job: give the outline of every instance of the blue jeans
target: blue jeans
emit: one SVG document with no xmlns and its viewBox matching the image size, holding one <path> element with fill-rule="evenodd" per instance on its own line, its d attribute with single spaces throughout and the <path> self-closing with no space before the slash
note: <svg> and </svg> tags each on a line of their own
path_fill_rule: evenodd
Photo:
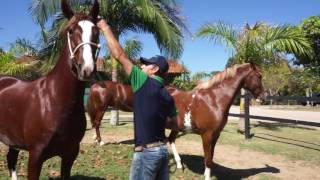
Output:
<svg viewBox="0 0 320 180">
<path fill-rule="evenodd" d="M 168 156 L 168 152 L 166 144 L 157 147 L 149 148 L 144 149 L 142 152 L 136 152 L 134 153 L 130 172 L 130 180 L 155 180 L 153 179 L 162 180 L 168 180 L 169 178 Z"/>
</svg>

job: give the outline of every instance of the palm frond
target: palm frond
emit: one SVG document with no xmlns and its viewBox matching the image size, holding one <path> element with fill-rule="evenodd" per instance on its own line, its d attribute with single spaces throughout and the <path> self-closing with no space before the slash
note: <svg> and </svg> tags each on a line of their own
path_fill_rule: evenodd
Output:
<svg viewBox="0 0 320 180">
<path fill-rule="evenodd" d="M 31 41 L 24 38 L 18 38 L 15 42 L 10 44 L 10 51 L 14 53 L 17 56 L 28 55 L 32 56 L 36 56 L 38 52 L 38 50 L 33 46 L 35 46 Z"/>
<path fill-rule="evenodd" d="M 281 26 L 273 27 L 269 29 L 264 42 L 264 46 L 267 52 L 268 51 L 279 51 L 289 53 L 299 54 L 301 55 L 312 56 L 312 49 L 310 43 L 306 37 L 301 33 L 293 28 L 287 25 L 283 25 L 285 26 Z"/>
<path fill-rule="evenodd" d="M 139 21 L 143 23 L 137 25 L 139 28 L 146 32 L 152 33 L 156 41 L 161 52 L 168 56 L 176 59 L 180 57 L 182 53 L 183 49 L 182 43 L 183 37 L 181 29 L 181 21 L 178 21 L 179 17 L 174 15 L 174 9 L 170 8 L 170 15 L 168 15 L 166 10 L 164 10 L 161 3 L 149 0 L 138 0 L 136 4 L 140 7 L 137 10 Z"/>
<path fill-rule="evenodd" d="M 129 59 L 133 60 L 138 58 L 140 55 L 142 51 L 142 43 L 138 40 L 134 38 L 130 39 L 127 39 L 125 42 L 124 49 L 126 53 L 129 58 Z"/>
<path fill-rule="evenodd" d="M 235 28 L 230 25 L 224 23 L 220 21 L 219 22 L 212 24 L 206 24 L 201 27 L 197 32 L 195 36 L 197 37 L 206 38 L 215 43 L 213 44 L 220 44 L 230 48 L 234 51 L 236 49 L 237 39 L 239 35 Z"/>
</svg>

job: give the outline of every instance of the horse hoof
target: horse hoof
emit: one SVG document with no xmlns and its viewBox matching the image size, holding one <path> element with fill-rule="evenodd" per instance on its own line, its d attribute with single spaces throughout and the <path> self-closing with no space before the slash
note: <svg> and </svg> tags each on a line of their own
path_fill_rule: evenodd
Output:
<svg viewBox="0 0 320 180">
<path fill-rule="evenodd" d="M 101 146 L 105 145 L 106 143 L 102 141 L 98 144 Z"/>
<path fill-rule="evenodd" d="M 95 135 L 93 135 L 93 139 L 96 139 L 98 137 Z"/>
</svg>

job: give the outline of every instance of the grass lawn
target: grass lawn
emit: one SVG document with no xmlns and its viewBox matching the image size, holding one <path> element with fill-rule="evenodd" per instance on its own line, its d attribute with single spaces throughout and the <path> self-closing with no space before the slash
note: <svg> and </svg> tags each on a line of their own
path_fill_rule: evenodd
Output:
<svg viewBox="0 0 320 180">
<path fill-rule="evenodd" d="M 251 140 L 245 140 L 243 135 L 236 133 L 237 123 L 228 123 L 221 135 L 218 142 L 218 146 L 223 144 L 230 145 L 244 149 L 262 152 L 269 154 L 275 154 L 280 155 L 289 160 L 298 160 L 310 163 L 320 167 L 320 145 L 319 130 L 310 129 L 298 127 L 294 127 L 277 124 L 255 123 L 251 131 L 254 134 Z M 80 153 L 72 169 L 72 179 L 83 180 L 118 179 L 128 179 L 131 160 L 132 158 L 132 142 L 117 143 L 109 144 L 101 147 L 96 145 L 82 144 Z M 203 158 L 200 156 L 182 154 L 182 160 L 188 165 L 184 172 L 180 170 L 176 170 L 172 156 L 170 153 L 170 173 L 171 179 L 203 179 L 202 173 L 204 169 L 203 164 Z M 60 172 L 60 158 L 53 158 L 45 162 L 42 171 L 40 179 L 57 179 Z M 102 133 L 112 134 L 132 134 L 132 123 L 125 123 L 116 127 L 103 123 Z M 18 164 L 18 174 L 21 179 L 26 179 L 27 171 L 27 152 L 20 152 Z M 0 147 L 0 179 L 8 179 L 8 174 L 6 166 L 6 149 L 2 144 Z M 190 141 L 201 142 L 200 136 L 193 134 L 190 134 L 180 137 L 179 141 Z M 213 174 L 213 179 L 240 179 L 236 176 L 231 176 L 226 173 Z M 264 174 L 254 176 L 262 180 L 273 179 L 277 179 Z"/>
</svg>

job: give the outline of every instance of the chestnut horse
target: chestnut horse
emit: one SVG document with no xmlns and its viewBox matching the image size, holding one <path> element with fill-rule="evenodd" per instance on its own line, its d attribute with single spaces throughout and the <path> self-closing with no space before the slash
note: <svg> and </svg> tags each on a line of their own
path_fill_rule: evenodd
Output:
<svg viewBox="0 0 320 180">
<path fill-rule="evenodd" d="M 207 81 L 200 84 L 190 91 L 184 91 L 171 87 L 167 87 L 168 91 L 174 98 L 179 114 L 177 119 L 179 130 L 172 130 L 168 138 L 170 144 L 177 164 L 177 168 L 182 168 L 181 160 L 177 151 L 174 143 L 179 131 L 196 133 L 200 135 L 202 139 L 204 152 L 205 173 L 204 174 L 206 179 L 210 179 L 211 169 L 213 166 L 213 160 L 214 148 L 222 130 L 227 122 L 230 107 L 237 93 L 243 88 L 251 92 L 256 99 L 263 91 L 263 87 L 261 81 L 262 77 L 260 71 L 252 64 L 244 64 L 242 65 L 235 65 L 217 74 Z M 98 84 L 92 86 L 87 107 L 93 126 L 98 130 L 103 113 L 107 106 L 112 106 L 121 110 L 127 110 L 128 106 L 132 107 L 132 89 L 127 85 L 123 85 L 111 83 L 109 81 L 105 81 L 107 89 L 105 89 Z M 101 139 L 98 133 L 98 141 Z M 112 91 L 112 95 L 108 93 Z"/>
<path fill-rule="evenodd" d="M 133 112 L 133 92 L 131 86 L 123 84 L 110 81 L 101 81 L 92 85 L 90 89 L 87 105 L 87 110 L 92 126 L 96 130 L 96 134 L 93 138 L 101 145 L 105 144 L 101 139 L 100 131 L 99 128 L 105 112 L 109 106 L 123 111 L 129 112 Z"/>
<path fill-rule="evenodd" d="M 63 33 L 64 45 L 56 65 L 50 73 L 34 81 L 28 82 L 13 77 L 5 76 L 0 76 L 0 140 L 10 147 L 7 156 L 8 167 L 12 179 L 17 179 L 16 167 L 19 150 L 26 150 L 29 152 L 28 167 L 28 180 L 35 180 L 39 179 L 42 167 L 44 161 L 54 156 L 60 156 L 62 160 L 61 163 L 61 179 L 69 179 L 73 163 L 79 153 L 80 142 L 84 135 L 86 127 L 86 122 L 83 104 L 83 100 L 85 84 L 84 80 L 89 80 L 94 71 L 94 67 L 96 52 L 99 46 L 98 44 L 99 30 L 95 24 L 99 11 L 99 6 L 96 0 L 89 16 L 77 13 L 75 15 L 70 8 L 66 0 L 62 0 L 61 6 L 64 16 L 70 19 Z"/>
</svg>

